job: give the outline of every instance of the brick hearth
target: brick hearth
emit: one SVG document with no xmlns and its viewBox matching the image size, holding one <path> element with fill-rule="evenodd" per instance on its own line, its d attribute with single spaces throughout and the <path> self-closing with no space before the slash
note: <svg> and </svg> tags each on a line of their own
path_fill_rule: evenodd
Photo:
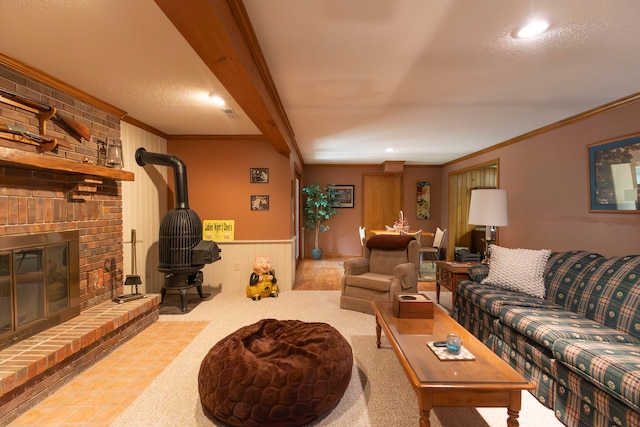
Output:
<svg viewBox="0 0 640 427">
<path fill-rule="evenodd" d="M 29 338 L 0 352 L 0 425 L 5 425 L 61 387 L 84 369 L 104 357 L 124 341 L 129 339 L 158 319 L 160 295 L 149 295 L 145 298 L 121 304 L 109 301 L 83 311 L 79 316 Z"/>
</svg>

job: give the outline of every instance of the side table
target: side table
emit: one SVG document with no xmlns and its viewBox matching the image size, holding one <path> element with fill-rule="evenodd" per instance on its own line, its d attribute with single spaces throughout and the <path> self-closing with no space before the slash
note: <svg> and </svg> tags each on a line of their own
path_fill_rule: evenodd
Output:
<svg viewBox="0 0 640 427">
<path fill-rule="evenodd" d="M 440 288 L 443 286 L 452 291 L 452 309 L 456 309 L 456 292 L 457 282 L 460 280 L 465 280 L 469 279 L 467 272 L 470 267 L 480 265 L 480 263 L 468 262 L 438 261 L 436 264 L 436 292 L 437 302 L 440 303 Z"/>
</svg>

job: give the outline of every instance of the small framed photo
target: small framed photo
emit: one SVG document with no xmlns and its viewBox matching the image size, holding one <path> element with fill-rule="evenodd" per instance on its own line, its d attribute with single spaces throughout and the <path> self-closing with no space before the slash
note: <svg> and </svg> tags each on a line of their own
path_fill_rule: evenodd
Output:
<svg viewBox="0 0 640 427">
<path fill-rule="evenodd" d="M 269 169 L 267 168 L 250 168 L 250 183 L 268 183 L 269 181 Z"/>
<path fill-rule="evenodd" d="M 336 208 L 354 208 L 354 185 L 330 185 L 329 187 L 335 191 L 337 195 L 335 202 L 332 206 Z"/>
<path fill-rule="evenodd" d="M 251 211 L 268 211 L 269 209 L 269 195 L 251 195 Z"/>
</svg>

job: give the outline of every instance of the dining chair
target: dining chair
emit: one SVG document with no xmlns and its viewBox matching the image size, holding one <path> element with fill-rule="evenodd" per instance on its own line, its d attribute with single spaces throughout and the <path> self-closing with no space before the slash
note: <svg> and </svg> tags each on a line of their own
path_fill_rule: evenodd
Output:
<svg viewBox="0 0 640 427">
<path fill-rule="evenodd" d="M 434 261 L 439 261 L 439 257 L 441 249 L 443 245 L 446 234 L 446 229 L 443 230 L 437 227 L 432 246 L 422 247 L 420 251 L 420 262 L 422 262 L 422 254 L 431 254 L 432 267 L 434 265 Z"/>
<path fill-rule="evenodd" d="M 419 242 L 417 243 L 421 243 L 422 231 L 422 229 L 419 230 L 415 232 L 407 232 L 403 230 L 400 230 L 399 233 L 401 235 L 407 235 L 412 236 Z"/>
</svg>

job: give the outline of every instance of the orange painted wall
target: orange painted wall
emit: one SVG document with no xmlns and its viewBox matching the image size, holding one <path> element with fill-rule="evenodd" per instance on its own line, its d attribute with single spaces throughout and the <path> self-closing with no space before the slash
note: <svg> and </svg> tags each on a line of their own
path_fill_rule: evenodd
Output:
<svg viewBox="0 0 640 427">
<path fill-rule="evenodd" d="M 276 152 L 268 142 L 252 140 L 232 140 L 228 141 L 208 140 L 168 140 L 168 153 L 179 157 L 187 167 L 188 192 L 190 208 L 196 211 L 202 220 L 220 219 L 235 220 L 235 240 L 278 240 L 291 238 L 291 188 L 290 159 Z M 268 195 L 270 204 L 269 211 L 250 211 L 250 195 Z M 269 168 L 269 182 L 264 184 L 250 183 L 250 168 Z"/>
</svg>

